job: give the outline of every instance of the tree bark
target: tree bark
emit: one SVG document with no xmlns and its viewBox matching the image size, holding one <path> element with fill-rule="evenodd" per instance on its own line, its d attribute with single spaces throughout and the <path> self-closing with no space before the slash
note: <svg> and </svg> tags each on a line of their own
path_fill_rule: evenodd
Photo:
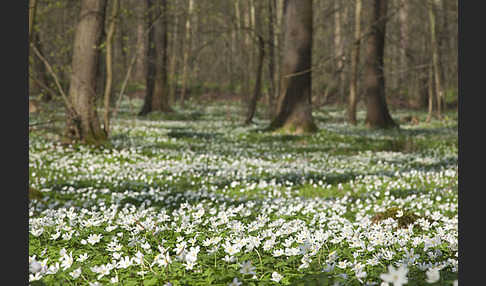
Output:
<svg viewBox="0 0 486 286">
<path fill-rule="evenodd" d="M 156 71 L 154 91 L 152 102 L 152 111 L 172 112 L 172 110 L 169 106 L 168 89 L 168 41 L 167 14 L 167 0 L 160 0 L 159 5 L 159 9 L 161 16 L 155 27 L 155 31 L 156 63 Z"/>
<path fill-rule="evenodd" d="M 312 25 L 313 21 L 312 0 L 286 0 L 284 7 L 285 35 L 284 40 L 284 50 L 281 77 L 281 88 L 282 94 L 279 98 L 277 109 L 277 115 L 270 125 L 270 130 L 280 129 L 284 132 L 297 134 L 313 132 L 317 131 L 317 127 L 313 120 L 311 106 L 311 75 L 312 53 Z"/>
<path fill-rule="evenodd" d="M 37 7 L 37 1 L 35 0 L 30 0 L 29 3 L 29 42 L 31 42 L 33 38 L 32 36 L 33 34 L 33 30 L 35 22 L 35 19 Z"/>
<path fill-rule="evenodd" d="M 268 22 L 269 40 L 270 44 L 268 49 L 269 53 L 268 58 L 269 58 L 268 65 L 269 80 L 270 84 L 267 100 L 267 104 L 269 108 L 269 114 L 271 119 L 274 116 L 273 111 L 275 89 L 275 47 L 276 43 L 275 38 L 275 32 L 274 28 L 275 22 L 275 17 L 274 13 L 276 4 L 276 0 L 268 0 L 268 16 L 269 20 Z"/>
<path fill-rule="evenodd" d="M 338 78 L 337 76 L 338 83 L 337 85 L 339 93 L 339 99 L 341 103 L 343 98 L 344 98 L 343 89 L 344 84 L 343 79 L 344 71 L 343 73 L 344 59 L 344 51 L 342 25 L 342 19 L 345 14 L 343 11 L 341 11 L 342 0 L 334 0 L 334 50 L 335 68 L 338 72 Z"/>
<path fill-rule="evenodd" d="M 178 55 L 177 56 L 178 26 L 178 22 L 179 16 L 174 14 L 173 17 L 174 18 L 173 31 L 170 41 L 171 41 L 171 46 L 170 69 L 169 67 L 171 78 L 169 86 L 169 104 L 175 104 L 176 100 L 176 94 L 178 79 L 177 63 L 177 59 Z"/>
<path fill-rule="evenodd" d="M 265 47 L 264 40 L 262 34 L 260 9 L 258 7 L 257 11 L 259 12 L 255 16 L 255 29 L 256 37 L 258 40 L 258 52 L 259 50 L 255 84 L 253 95 L 249 103 L 248 107 L 248 111 L 245 123 L 247 125 L 251 123 L 255 113 L 256 109 L 257 102 L 261 96 L 261 82 L 262 78 L 263 64 L 265 53 Z"/>
<path fill-rule="evenodd" d="M 432 55 L 433 65 L 434 78 L 435 88 L 435 94 L 437 101 L 437 115 L 439 119 L 441 116 L 443 105 L 443 97 L 442 82 L 440 73 L 439 54 L 439 49 L 436 37 L 436 23 L 435 9 L 436 9 L 434 0 L 428 0 L 429 7 L 428 11 L 429 19 L 429 23 L 431 42 Z"/>
<path fill-rule="evenodd" d="M 137 82 L 142 82 L 146 80 L 147 66 L 147 58 L 146 60 L 147 52 L 147 40 L 145 35 L 146 23 L 147 1 L 141 0 L 135 0 L 134 3 L 136 19 L 136 51 L 137 55 L 134 75 L 133 80 Z"/>
<path fill-rule="evenodd" d="M 368 0 L 369 5 L 369 22 L 372 28 L 368 39 L 366 55 L 367 55 L 365 74 L 365 95 L 367 102 L 367 106 L 366 125 L 371 128 L 387 128 L 398 127 L 390 115 L 386 102 L 385 91 L 384 64 L 383 58 L 384 54 L 385 40 L 386 17 L 388 0 Z"/>
<path fill-rule="evenodd" d="M 148 34 L 148 39 L 146 61 L 147 66 L 146 79 L 146 84 L 145 93 L 144 104 L 138 115 L 143 116 L 147 114 L 152 111 L 152 100 L 154 91 L 156 68 L 156 55 L 154 37 L 154 28 L 151 24 L 156 20 L 154 8 L 155 0 L 146 0 L 147 6 L 148 16 L 147 14 L 149 20 L 147 24 Z"/>
<path fill-rule="evenodd" d="M 358 99 L 358 67 L 360 54 L 361 22 L 361 16 L 362 0 L 356 0 L 355 13 L 355 36 L 354 34 L 355 45 L 351 53 L 351 77 L 350 90 L 348 112 L 348 120 L 351 124 L 356 125 L 357 123 L 356 115 L 356 111 Z"/>
<path fill-rule="evenodd" d="M 186 26 L 184 46 L 183 63 L 182 85 L 181 98 L 181 107 L 184 107 L 186 98 L 186 93 L 188 77 L 188 63 L 189 55 L 191 51 L 192 47 L 191 40 L 192 39 L 191 24 L 194 2 L 194 0 L 189 0 L 185 28 Z"/>
<path fill-rule="evenodd" d="M 96 109 L 95 99 L 96 97 L 96 83 L 100 50 L 99 49 L 104 23 L 106 4 L 106 0 L 83 0 L 81 3 L 81 8 L 79 20 L 75 31 L 72 62 L 72 71 L 69 91 L 69 95 L 73 108 L 73 114 L 68 114 L 68 136 L 88 144 L 98 144 L 105 140 L 107 135 L 101 128 Z"/>
<path fill-rule="evenodd" d="M 118 12 L 119 4 L 118 0 L 112 0 L 112 12 L 106 40 L 106 81 L 104 95 L 104 132 L 109 136 L 110 126 L 110 101 L 112 89 L 113 73 L 113 48 L 112 50 L 113 42 L 113 38 L 115 33 L 116 27 L 116 19 Z"/>
</svg>

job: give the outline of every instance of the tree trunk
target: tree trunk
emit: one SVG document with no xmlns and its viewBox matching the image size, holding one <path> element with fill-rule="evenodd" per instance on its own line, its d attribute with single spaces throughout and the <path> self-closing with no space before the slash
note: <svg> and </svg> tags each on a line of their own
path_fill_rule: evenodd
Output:
<svg viewBox="0 0 486 286">
<path fill-rule="evenodd" d="M 434 10 L 436 9 L 435 5 L 434 0 L 429 0 L 428 5 L 429 3 L 428 15 L 429 13 L 429 24 L 431 40 L 432 57 L 433 63 L 433 67 L 435 87 L 435 93 L 437 101 L 437 115 L 439 119 L 441 116 L 443 105 L 443 94 L 441 78 L 440 72 L 439 57 L 439 49 L 436 37 L 436 26 L 435 19 L 436 19 Z"/>
<path fill-rule="evenodd" d="M 334 17 L 334 50 L 335 68 L 338 72 L 338 76 L 337 78 L 338 82 L 337 86 L 339 93 L 339 101 L 343 103 L 344 96 L 343 92 L 344 86 L 344 80 L 343 76 L 344 74 L 343 70 L 344 64 L 344 50 L 342 26 L 342 19 L 346 14 L 342 11 L 341 4 L 342 0 L 334 0 L 334 10 L 335 8 Z"/>
<path fill-rule="evenodd" d="M 428 89 L 427 88 L 428 96 L 428 115 L 426 119 L 426 122 L 430 122 L 433 116 L 434 88 L 434 75 L 433 68 L 432 66 L 427 70 L 429 70 L 428 75 L 428 81 L 427 85 Z"/>
<path fill-rule="evenodd" d="M 141 83 L 146 80 L 147 66 L 147 58 L 146 60 L 147 52 L 147 40 L 145 36 L 146 23 L 146 19 L 145 15 L 147 11 L 147 2 L 143 0 L 135 0 L 134 3 L 136 19 L 136 51 L 137 55 L 133 80 Z"/>
<path fill-rule="evenodd" d="M 259 52 L 258 59 L 255 84 L 253 95 L 249 103 L 247 116 L 245 122 L 247 125 L 251 123 L 255 113 L 256 109 L 257 102 L 261 96 L 261 82 L 262 78 L 263 64 L 265 53 L 265 46 L 263 37 L 261 34 L 262 30 L 261 25 L 261 16 L 259 12 L 255 16 L 255 30 L 258 41 Z M 256 10 L 260 12 L 260 7 Z"/>
<path fill-rule="evenodd" d="M 401 7 L 398 14 L 400 29 L 400 69 L 401 71 L 399 76 L 400 80 L 400 85 L 408 88 L 409 86 L 408 62 L 409 46 L 409 31 L 408 27 L 409 23 L 409 4 L 410 6 L 409 0 L 400 0 Z"/>
<path fill-rule="evenodd" d="M 186 26 L 184 46 L 183 63 L 182 85 L 181 98 L 181 107 L 184 107 L 185 103 L 188 77 L 188 63 L 189 55 L 191 51 L 192 47 L 191 42 L 192 37 L 191 26 L 191 21 L 193 10 L 194 0 L 189 0 L 185 28 Z"/>
<path fill-rule="evenodd" d="M 155 16 L 154 5 L 155 0 L 146 0 L 147 5 L 148 15 L 147 15 L 149 20 L 147 24 L 148 32 L 148 44 L 146 59 L 147 68 L 146 77 L 146 83 L 144 103 L 141 110 L 138 115 L 143 116 L 147 114 L 152 111 L 152 101 L 154 90 L 155 81 L 156 65 L 156 55 L 154 39 L 154 28 L 152 24 L 155 20 Z"/>
<path fill-rule="evenodd" d="M 276 21 L 275 30 L 276 32 L 274 41 L 276 45 L 276 50 L 275 48 L 276 53 L 275 78 L 276 85 L 275 86 L 275 94 L 274 98 L 278 101 L 281 94 L 281 79 L 282 53 L 282 42 L 284 30 L 283 19 L 284 4 L 284 0 L 276 0 Z M 277 111 L 275 107 L 271 113 L 275 115 Z"/>
<path fill-rule="evenodd" d="M 177 56 L 178 26 L 178 22 L 179 16 L 175 14 L 172 17 L 174 18 L 173 31 L 171 38 L 171 46 L 170 69 L 169 67 L 171 78 L 169 86 L 169 104 L 175 104 L 176 100 L 176 94 L 178 79 L 177 64 L 177 60 L 178 54 Z"/>
<path fill-rule="evenodd" d="M 168 65 L 168 45 L 167 38 L 168 40 L 167 17 L 167 0 L 159 0 L 159 8 L 161 15 L 161 17 L 155 25 L 155 42 L 156 54 L 155 58 L 156 62 L 156 70 L 154 92 L 152 100 L 152 111 L 172 112 L 172 109 L 169 107 L 167 71 Z"/>
<path fill-rule="evenodd" d="M 35 19 L 37 7 L 37 1 L 35 0 L 30 0 L 29 3 L 29 42 L 31 42 L 33 38 L 32 36 L 33 34 L 33 30 L 35 22 Z"/>
<path fill-rule="evenodd" d="M 277 115 L 270 125 L 270 129 L 280 129 L 285 132 L 298 134 L 318 131 L 313 120 L 311 106 L 311 87 L 312 41 L 312 25 L 313 21 L 312 0 L 286 0 L 284 7 L 285 33 L 284 42 L 284 51 L 281 75 L 281 88 L 282 94 L 279 98 L 277 109 Z"/>
<path fill-rule="evenodd" d="M 110 101 L 112 89 L 113 71 L 113 62 L 112 64 L 113 51 L 112 47 L 113 43 L 113 38 L 115 33 L 116 27 L 116 19 L 118 12 L 119 4 L 118 0 L 112 0 L 112 11 L 109 28 L 108 29 L 106 43 L 106 82 L 104 94 L 104 130 L 107 135 L 109 135 L 110 127 Z"/>
<path fill-rule="evenodd" d="M 384 63 L 383 58 L 384 54 L 385 40 L 386 17 L 388 0 L 370 0 L 369 3 L 369 23 L 372 28 L 368 39 L 366 55 L 367 55 L 365 74 L 365 95 L 367 102 L 367 113 L 365 122 L 369 128 L 387 128 L 398 127 L 390 115 L 388 109 L 386 101 L 385 92 Z"/>
<path fill-rule="evenodd" d="M 268 20 L 269 40 L 270 44 L 268 49 L 269 53 L 269 60 L 268 65 L 269 79 L 270 85 L 267 100 L 267 106 L 268 104 L 270 118 L 274 117 L 273 111 L 274 111 L 273 107 L 275 90 L 275 47 L 276 43 L 275 38 L 275 32 L 274 28 L 275 22 L 275 17 L 274 13 L 276 4 L 276 0 L 268 0 L 268 14 L 269 22 Z"/>
<path fill-rule="evenodd" d="M 356 125 L 357 123 L 356 115 L 356 111 L 358 99 L 358 68 L 360 52 L 361 23 L 361 14 L 362 0 L 356 0 L 355 13 L 355 34 L 354 38 L 355 42 L 355 46 L 353 48 L 351 56 L 351 77 L 350 90 L 348 112 L 348 119 L 351 124 Z"/>
<path fill-rule="evenodd" d="M 73 49 L 72 70 L 69 93 L 73 108 L 73 114 L 68 114 L 68 133 L 71 138 L 77 139 L 89 144 L 99 144 L 106 139 L 106 134 L 101 128 L 96 109 L 95 101 L 96 95 L 96 83 L 100 50 L 99 48 L 104 24 L 106 0 L 83 0 L 81 3 L 81 10 L 79 19 L 75 32 Z"/>
</svg>

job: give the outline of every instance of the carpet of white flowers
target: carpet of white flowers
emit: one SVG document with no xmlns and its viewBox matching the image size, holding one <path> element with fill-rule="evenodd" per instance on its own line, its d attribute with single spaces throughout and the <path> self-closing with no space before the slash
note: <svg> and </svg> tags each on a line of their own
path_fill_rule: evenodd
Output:
<svg viewBox="0 0 486 286">
<path fill-rule="evenodd" d="M 153 114 L 145 118 L 137 118 L 124 107 L 124 111 L 114 123 L 109 146 L 96 148 L 79 145 L 61 145 L 53 135 L 41 130 L 31 132 L 29 140 L 29 186 L 38 191 L 29 201 L 29 280 L 32 285 L 340 285 L 457 285 L 458 255 L 458 179 L 457 120 L 434 121 L 417 125 L 402 124 L 399 131 L 370 131 L 362 125 L 352 126 L 336 119 L 345 112 L 329 108 L 313 112 L 320 131 L 312 136 L 291 136 L 260 131 L 269 121 L 258 118 L 252 126 L 243 126 L 238 107 L 207 106 L 197 111 L 179 111 L 174 115 Z"/>
</svg>

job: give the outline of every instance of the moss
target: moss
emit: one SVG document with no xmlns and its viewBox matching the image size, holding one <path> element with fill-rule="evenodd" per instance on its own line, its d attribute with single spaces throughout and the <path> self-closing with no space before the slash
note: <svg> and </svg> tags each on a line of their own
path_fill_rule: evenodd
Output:
<svg viewBox="0 0 486 286">
<path fill-rule="evenodd" d="M 30 187 L 29 186 L 28 192 L 28 196 L 29 200 L 39 200 L 43 198 L 44 196 L 40 191 L 34 188 Z"/>
<path fill-rule="evenodd" d="M 295 135 L 310 134 L 315 133 L 319 130 L 318 129 L 316 125 L 313 121 L 306 121 L 301 124 L 297 124 L 294 122 L 289 122 L 285 124 L 280 128 L 274 131 L 275 133 L 282 134 L 290 134 Z"/>
<path fill-rule="evenodd" d="M 395 219 L 398 223 L 399 228 L 404 228 L 408 227 L 408 225 L 412 224 L 416 221 L 421 217 L 407 210 L 404 210 L 397 207 L 392 207 L 382 212 L 376 213 L 372 220 L 375 223 L 382 221 L 386 219 L 391 218 Z M 400 210 L 403 212 L 402 216 L 398 217 L 397 215 Z"/>
</svg>

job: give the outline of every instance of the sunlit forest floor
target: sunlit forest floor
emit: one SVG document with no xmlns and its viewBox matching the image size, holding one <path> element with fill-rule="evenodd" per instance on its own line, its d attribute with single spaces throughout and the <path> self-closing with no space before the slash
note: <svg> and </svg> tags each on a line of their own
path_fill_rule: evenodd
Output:
<svg viewBox="0 0 486 286">
<path fill-rule="evenodd" d="M 269 122 L 260 110 L 251 126 L 243 126 L 244 108 L 239 102 L 194 104 L 170 114 L 153 113 L 143 118 L 137 116 L 142 100 L 123 101 L 120 111 L 114 120 L 109 145 L 100 148 L 61 144 L 58 132 L 62 127 L 63 110 L 50 110 L 49 119 L 42 113 L 30 115 L 30 125 L 54 120 L 47 125 L 35 125 L 29 134 L 29 269 L 31 285 L 109 285 L 113 283 L 123 285 L 280 285 L 374 285 L 403 285 L 452 285 L 457 280 L 458 258 L 458 154 L 457 113 L 448 111 L 444 119 L 425 123 L 425 111 L 390 110 L 396 121 L 411 115 L 419 122 L 402 122 L 399 130 L 368 130 L 363 123 L 353 127 L 345 122 L 345 109 L 327 105 L 312 113 L 320 131 L 313 135 L 293 136 L 262 132 Z M 358 118 L 362 123 L 366 113 L 359 111 Z"/>
</svg>

